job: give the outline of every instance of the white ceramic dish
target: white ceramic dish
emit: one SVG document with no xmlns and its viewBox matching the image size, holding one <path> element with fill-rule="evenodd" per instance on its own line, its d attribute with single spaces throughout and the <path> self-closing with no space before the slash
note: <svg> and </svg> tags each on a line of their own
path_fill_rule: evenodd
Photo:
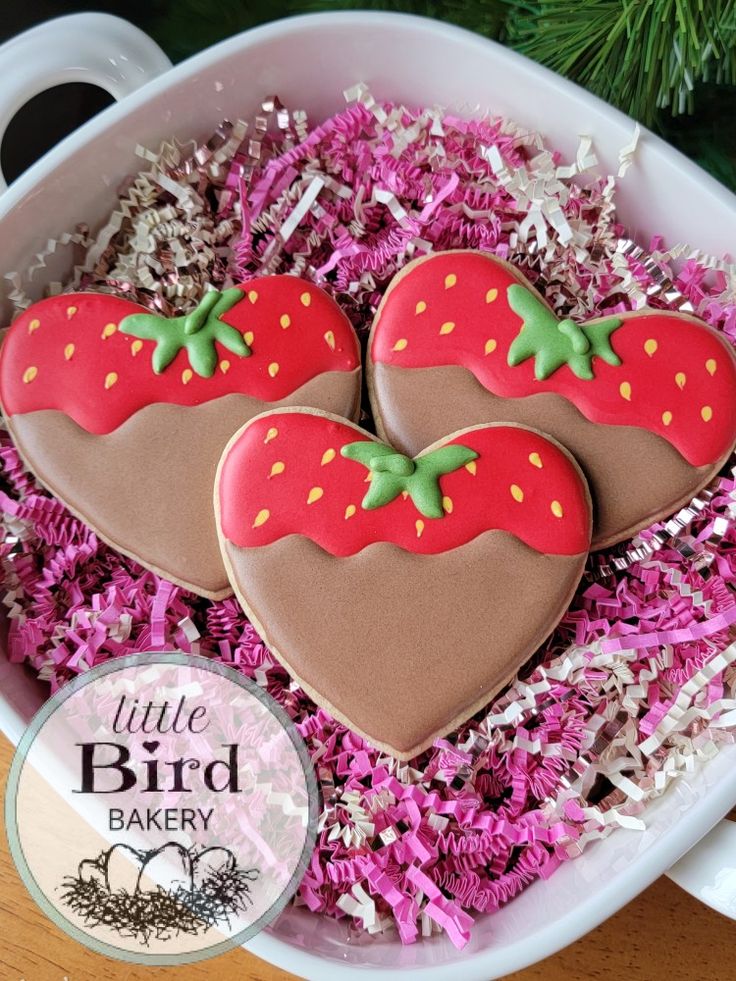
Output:
<svg viewBox="0 0 736 981">
<path fill-rule="evenodd" d="M 275 92 L 289 104 L 306 108 L 316 121 L 342 106 L 341 91 L 358 81 L 367 81 L 375 95 L 414 104 L 439 103 L 466 114 L 487 110 L 543 132 L 553 146 L 573 155 L 581 133 L 590 134 L 606 172 L 616 172 L 618 152 L 632 138 L 631 120 L 557 76 L 491 42 L 447 25 L 407 16 L 369 13 L 339 13 L 285 20 L 232 38 L 173 69 L 154 43 L 122 20 L 95 14 L 78 15 L 45 24 L 0 48 L 0 135 L 17 108 L 38 91 L 63 81 L 88 80 L 122 99 L 46 155 L 0 198 L 0 273 L 26 267 L 49 239 L 83 219 L 94 228 L 111 209 L 119 180 L 139 166 L 135 144 L 154 146 L 164 137 L 206 137 L 221 118 L 249 114 L 263 96 Z M 611 915 L 688 852 L 736 802 L 736 746 L 728 747 L 696 773 L 683 778 L 647 810 L 647 832 L 620 831 L 589 848 L 581 859 L 564 865 L 548 882 L 538 882 L 498 913 L 478 919 L 470 945 L 460 954 L 444 937 L 403 948 L 395 937 L 355 941 L 343 924 L 293 909 L 249 945 L 256 954 L 298 975 L 328 980 L 364 977 L 445 979 L 461 971 L 465 980 L 498 978 L 554 953 Z M 636 161 L 618 194 L 619 215 L 642 244 L 655 232 L 717 254 L 733 248 L 736 198 L 652 134 L 644 133 Z M 671 873 L 677 881 L 714 907 L 733 916 L 736 909 L 736 827 L 723 823 Z M 22 666 L 0 663 L 0 726 L 16 742 L 45 694 Z M 34 294 L 68 269 L 70 256 L 59 254 L 35 277 Z"/>
</svg>

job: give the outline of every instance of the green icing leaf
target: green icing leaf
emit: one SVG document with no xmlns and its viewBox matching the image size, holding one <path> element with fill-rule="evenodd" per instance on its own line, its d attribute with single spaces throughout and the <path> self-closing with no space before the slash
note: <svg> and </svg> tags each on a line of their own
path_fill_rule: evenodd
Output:
<svg viewBox="0 0 736 981">
<path fill-rule="evenodd" d="M 436 477 L 453 472 L 463 466 L 477 459 L 478 455 L 476 451 L 459 444 L 449 444 L 415 458 L 417 470 L 432 474 Z"/>
<path fill-rule="evenodd" d="M 383 506 L 394 500 L 405 488 L 405 481 L 399 476 L 386 472 L 373 472 L 373 476 L 368 490 L 361 505 L 364 510 L 372 510 Z"/>
<path fill-rule="evenodd" d="M 203 377 L 212 377 L 217 367 L 218 357 L 215 343 L 219 342 L 231 352 L 242 357 L 248 357 L 251 353 L 240 332 L 220 319 L 227 312 L 244 298 L 243 292 L 235 287 L 221 292 L 214 290 L 207 292 L 195 310 L 184 316 L 175 318 L 160 317 L 152 314 L 132 314 L 121 321 L 119 328 L 122 332 L 142 339 L 157 341 L 152 358 L 153 369 L 158 374 L 162 373 L 175 358 L 182 348 L 186 348 L 192 370 Z"/>
<path fill-rule="evenodd" d="M 184 321 L 184 332 L 188 335 L 193 335 L 201 328 L 213 309 L 217 305 L 220 295 L 217 291 L 212 290 L 206 293 L 195 310 L 186 315 Z"/>
<path fill-rule="evenodd" d="M 509 366 L 515 367 L 533 356 L 535 360 L 534 371 L 537 380 L 543 381 L 564 365 L 568 365 L 575 375 L 582 380 L 593 380 L 592 359 L 596 356 L 616 367 L 622 363 L 611 347 L 610 335 L 622 324 L 621 318 L 613 317 L 586 325 L 579 325 L 569 319 L 558 321 L 556 317 L 537 296 L 519 284 L 513 284 L 507 288 L 507 297 L 510 308 L 523 319 L 523 327 L 510 346 L 507 359 Z"/>
<path fill-rule="evenodd" d="M 172 335 L 165 335 L 160 338 L 152 356 L 152 364 L 155 372 L 159 374 L 173 361 L 180 348 L 179 340 L 172 331 Z M 125 328 L 121 325 L 121 329 L 126 332 Z"/>
<path fill-rule="evenodd" d="M 416 468 L 414 461 L 402 454 L 397 453 L 392 455 L 378 457 L 374 457 L 371 461 L 371 468 L 377 472 L 384 472 L 401 477 L 407 477 L 414 473 Z"/>
<path fill-rule="evenodd" d="M 411 487 L 407 486 L 410 496 L 418 511 L 427 518 L 442 518 L 444 514 L 442 503 L 442 494 L 438 481 L 429 475 L 425 475 L 424 479 L 412 480 Z"/>
<path fill-rule="evenodd" d="M 342 446 L 341 455 L 360 463 L 370 470 L 372 477 L 369 489 L 360 505 L 367 511 L 387 505 L 402 493 L 408 493 L 419 512 L 429 518 L 442 518 L 444 514 L 439 478 L 458 469 L 477 458 L 478 454 L 467 447 L 457 444 L 446 446 L 412 459 L 399 453 L 385 444 L 372 441 L 362 441 Z"/>
<path fill-rule="evenodd" d="M 439 478 L 443 475 L 453 472 L 477 458 L 478 454 L 467 447 L 457 444 L 452 444 L 415 458 L 416 471 L 407 481 L 407 489 L 418 510 L 428 518 L 441 518 L 444 514 Z"/>
<path fill-rule="evenodd" d="M 341 450 L 341 455 L 347 458 L 362 463 L 367 469 L 373 469 L 371 462 L 375 459 L 396 455 L 396 451 L 391 447 L 385 444 L 371 440 L 366 440 L 344 445 Z"/>
</svg>

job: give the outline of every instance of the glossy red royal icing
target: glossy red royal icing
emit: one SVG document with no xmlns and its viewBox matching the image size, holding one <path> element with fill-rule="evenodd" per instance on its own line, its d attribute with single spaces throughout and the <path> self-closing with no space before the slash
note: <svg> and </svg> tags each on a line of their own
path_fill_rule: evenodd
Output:
<svg viewBox="0 0 736 981">
<path fill-rule="evenodd" d="M 232 543 L 243 548 L 264 546 L 291 534 L 305 535 L 335 557 L 353 555 L 374 542 L 390 542 L 419 555 L 449 551 L 494 528 L 509 532 L 542 554 L 574 555 L 587 551 L 590 540 L 590 511 L 585 484 L 569 456 L 538 433 L 512 426 L 485 426 L 454 435 L 437 445 L 459 444 L 478 453 L 475 461 L 439 478 L 445 516 L 431 520 L 420 513 L 410 497 L 400 496 L 373 511 L 360 506 L 368 488 L 369 471 L 363 464 L 340 455 L 343 445 L 372 439 L 371 435 L 332 416 L 304 411 L 282 411 L 261 416 L 247 424 L 225 454 L 221 463 L 218 489 L 222 535 Z"/>
<path fill-rule="evenodd" d="M 542 382 L 535 377 L 534 357 L 512 368 L 507 364 L 508 349 L 521 330 L 523 318 L 512 310 L 507 297 L 508 286 L 528 282 L 507 265 L 475 251 L 441 253 L 419 262 L 396 280 L 381 306 L 373 330 L 370 350 L 372 361 L 407 368 L 459 365 L 468 369 L 489 392 L 509 399 L 554 391 L 574 404 L 589 421 L 609 425 L 636 426 L 651 431 L 671 443 L 693 467 L 712 464 L 726 455 L 736 440 L 736 361 L 733 350 L 715 331 L 689 317 L 655 311 L 620 315 L 621 325 L 610 334 L 610 343 L 621 364 L 616 367 L 595 356 L 592 362 L 593 380 L 578 379 L 568 365 L 563 365 Z"/>
<path fill-rule="evenodd" d="M 217 344 L 218 363 L 212 377 L 203 377 L 193 370 L 184 347 L 159 375 L 153 369 L 152 358 L 156 343 L 124 333 L 118 328 L 126 316 L 147 311 L 130 301 L 104 294 L 64 294 L 34 304 L 11 324 L 0 354 L 0 400 L 7 416 L 51 408 L 65 413 L 90 434 L 110 433 L 141 408 L 157 402 L 193 406 L 237 392 L 266 401 L 278 401 L 323 372 L 355 370 L 360 364 L 358 342 L 350 323 L 337 304 L 318 287 L 292 276 L 271 276 L 240 285 L 244 297 L 220 319 L 240 331 L 252 352 L 244 358 Z"/>
</svg>

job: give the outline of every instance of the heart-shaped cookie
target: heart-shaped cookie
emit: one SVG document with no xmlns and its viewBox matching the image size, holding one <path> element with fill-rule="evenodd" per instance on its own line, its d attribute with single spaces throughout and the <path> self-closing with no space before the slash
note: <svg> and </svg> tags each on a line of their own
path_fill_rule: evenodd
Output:
<svg viewBox="0 0 736 981">
<path fill-rule="evenodd" d="M 732 348 L 717 332 L 691 316 L 651 310 L 616 315 L 581 324 L 558 318 L 523 276 L 506 263 L 474 251 L 452 251 L 421 258 L 407 265 L 392 281 L 376 314 L 370 339 L 367 369 L 370 397 L 380 434 L 410 455 L 448 431 L 482 422 L 505 421 L 530 425 L 552 435 L 573 453 L 588 479 L 594 504 L 594 549 L 620 542 L 689 501 L 721 468 L 736 444 L 736 361 Z"/>
<path fill-rule="evenodd" d="M 291 276 L 272 276 L 219 292 L 209 291 L 190 315 L 171 319 L 160 317 L 127 300 L 104 294 L 66 294 L 38 302 L 11 325 L 0 353 L 0 399 L 7 426 L 24 460 L 40 481 L 112 546 L 169 579 L 207 597 L 219 598 L 231 592 L 221 559 L 211 501 L 216 466 L 226 442 L 243 423 L 272 405 L 305 404 L 353 417 L 360 401 L 360 353 L 354 330 L 336 303 L 317 287 Z"/>
<path fill-rule="evenodd" d="M 402 759 L 409 759 L 480 709 L 512 677 L 556 625 L 568 605 L 582 573 L 590 540 L 591 506 L 584 478 L 569 454 L 556 443 L 527 428 L 503 425 L 474 427 L 449 435 L 411 460 L 344 419 L 304 409 L 283 409 L 252 419 L 229 441 L 218 470 L 215 500 L 223 557 L 240 604 L 277 657 L 316 701 L 371 742 Z"/>
</svg>

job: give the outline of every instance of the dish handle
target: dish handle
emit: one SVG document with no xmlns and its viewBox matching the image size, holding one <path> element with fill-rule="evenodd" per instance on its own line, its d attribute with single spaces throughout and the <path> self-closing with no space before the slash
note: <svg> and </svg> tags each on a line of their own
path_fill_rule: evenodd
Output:
<svg viewBox="0 0 736 981">
<path fill-rule="evenodd" d="M 727 917 L 736 920 L 736 821 L 723 819 L 666 873 L 674 882 L 697 899 Z"/>
<path fill-rule="evenodd" d="M 85 82 L 105 89 L 116 101 L 121 99 L 171 67 L 169 59 L 150 37 L 124 19 L 101 13 L 81 13 L 61 17 L 43 23 L 13 38 L 0 47 L 0 76 L 3 80 L 0 89 L 0 142 L 15 113 L 34 96 L 51 87 L 68 82 Z M 0 170 L 0 193 L 7 189 L 7 185 Z"/>
</svg>

